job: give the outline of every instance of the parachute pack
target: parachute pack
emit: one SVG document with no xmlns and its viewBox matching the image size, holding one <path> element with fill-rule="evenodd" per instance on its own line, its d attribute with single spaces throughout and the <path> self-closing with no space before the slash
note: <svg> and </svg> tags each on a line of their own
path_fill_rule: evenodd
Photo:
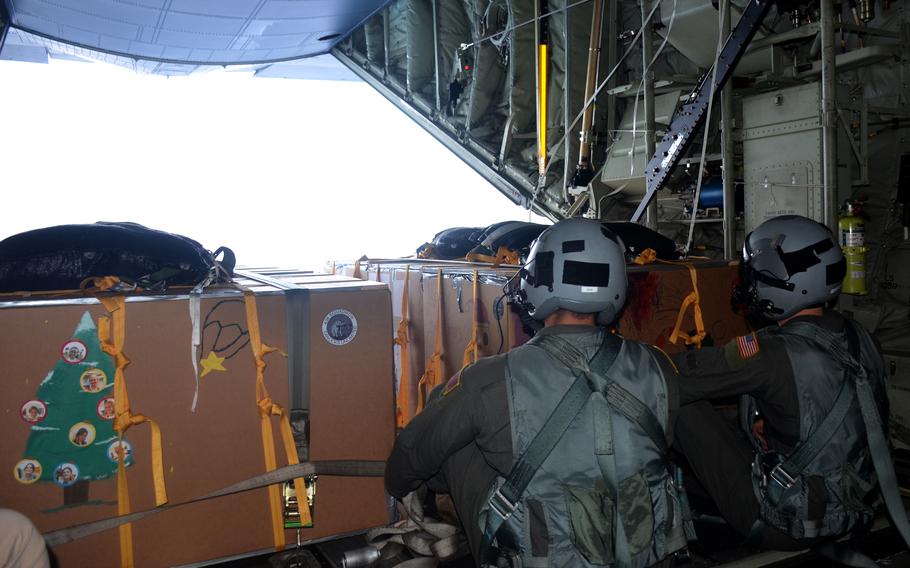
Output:
<svg viewBox="0 0 910 568">
<path fill-rule="evenodd" d="M 422 245 L 416 251 L 419 258 L 446 260 L 463 260 L 496 264 L 523 264 L 533 243 L 548 225 L 518 221 L 503 221 L 483 228 L 461 227 L 448 228 L 436 234 L 433 240 Z M 631 262 L 646 249 L 653 249 L 660 260 L 677 260 L 679 256 L 674 242 L 669 238 L 640 224 L 628 222 L 603 222 L 605 226 L 622 239 L 626 249 L 626 261 Z"/>
<path fill-rule="evenodd" d="M 80 288 L 87 279 L 114 275 L 127 283 L 154 290 L 162 290 L 170 286 L 194 286 L 202 282 L 230 282 L 235 262 L 233 251 L 223 247 L 212 253 L 197 242 L 184 236 L 151 229 L 135 223 L 123 222 L 115 223 L 99 222 L 92 224 L 77 224 L 56 226 L 24 232 L 0 241 L 0 292 L 66 290 Z"/>
</svg>

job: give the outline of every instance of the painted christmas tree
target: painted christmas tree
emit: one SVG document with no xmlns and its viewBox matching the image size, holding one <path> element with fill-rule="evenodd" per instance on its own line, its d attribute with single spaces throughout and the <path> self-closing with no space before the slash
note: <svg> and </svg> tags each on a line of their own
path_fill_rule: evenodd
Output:
<svg viewBox="0 0 910 568">
<path fill-rule="evenodd" d="M 32 427 L 23 458 L 17 465 L 15 473 L 19 482 L 53 481 L 65 489 L 79 482 L 108 478 L 117 471 L 118 452 L 123 452 L 125 466 L 132 463 L 132 451 L 126 440 L 120 445 L 113 427 L 114 417 L 114 365 L 110 356 L 102 351 L 96 327 L 89 313 L 85 312 L 71 337 L 62 346 L 53 368 L 39 386 L 34 399 L 25 402 L 21 409 L 23 420 Z"/>
</svg>

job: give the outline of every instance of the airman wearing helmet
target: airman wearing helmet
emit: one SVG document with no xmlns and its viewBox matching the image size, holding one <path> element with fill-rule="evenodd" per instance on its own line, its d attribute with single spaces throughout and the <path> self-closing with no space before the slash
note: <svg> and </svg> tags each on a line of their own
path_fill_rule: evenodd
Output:
<svg viewBox="0 0 910 568">
<path fill-rule="evenodd" d="M 742 261 L 743 283 L 738 295 L 746 299 L 752 310 L 777 324 L 737 338 L 728 345 L 686 352 L 675 357 L 682 377 L 675 446 L 686 457 L 700 483 L 732 528 L 762 547 L 791 551 L 862 528 L 872 521 L 876 474 L 859 401 L 863 384 L 878 420 L 887 424 L 883 362 L 869 334 L 859 324 L 847 320 L 830 306 L 840 294 L 845 268 L 844 256 L 827 227 L 808 218 L 791 215 L 769 219 L 746 236 Z M 708 400 L 747 394 L 741 406 L 742 425 L 733 428 L 715 412 Z"/>
<path fill-rule="evenodd" d="M 390 494 L 400 498 L 427 483 L 430 488 L 451 495 L 477 564 L 586 566 L 603 565 L 651 566 L 665 561 L 686 544 L 681 515 L 679 497 L 666 457 L 677 399 L 675 371 L 667 357 L 657 349 L 619 337 L 608 330 L 625 302 L 627 282 L 622 241 L 595 220 L 573 219 L 558 222 L 538 236 L 512 298 L 545 326 L 528 344 L 468 366 L 441 389 L 441 394 L 400 433 L 386 466 L 386 487 Z"/>
</svg>

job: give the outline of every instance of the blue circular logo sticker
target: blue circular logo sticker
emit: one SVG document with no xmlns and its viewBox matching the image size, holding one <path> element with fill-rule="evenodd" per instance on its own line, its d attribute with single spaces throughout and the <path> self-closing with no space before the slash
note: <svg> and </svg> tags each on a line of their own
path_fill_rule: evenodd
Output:
<svg viewBox="0 0 910 568">
<path fill-rule="evenodd" d="M 357 321 L 355 317 L 350 311 L 343 309 L 337 309 L 328 313 L 323 320 L 322 329 L 323 335 L 326 341 L 333 345 L 340 346 L 350 343 L 355 338 L 357 331 Z"/>
</svg>

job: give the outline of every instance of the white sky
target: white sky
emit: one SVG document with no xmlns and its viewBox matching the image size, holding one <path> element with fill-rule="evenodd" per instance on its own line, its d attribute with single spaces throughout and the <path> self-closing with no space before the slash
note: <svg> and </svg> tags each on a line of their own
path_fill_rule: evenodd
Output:
<svg viewBox="0 0 910 568">
<path fill-rule="evenodd" d="M 142 75 L 115 66 L 52 60 L 49 65 L 0 61 L 4 131 L 0 139 L 0 175 L 5 205 L 0 210 L 0 238 L 32 229 L 61 224 L 103 221 L 130 221 L 191 237 L 211 250 L 223 245 L 234 249 L 239 265 L 319 268 L 328 260 L 350 261 L 364 254 L 377 258 L 407 256 L 441 229 L 456 226 L 482 226 L 509 219 L 528 220 L 529 216 L 365 83 L 260 79 L 246 73 L 215 72 L 181 79 Z"/>
</svg>

